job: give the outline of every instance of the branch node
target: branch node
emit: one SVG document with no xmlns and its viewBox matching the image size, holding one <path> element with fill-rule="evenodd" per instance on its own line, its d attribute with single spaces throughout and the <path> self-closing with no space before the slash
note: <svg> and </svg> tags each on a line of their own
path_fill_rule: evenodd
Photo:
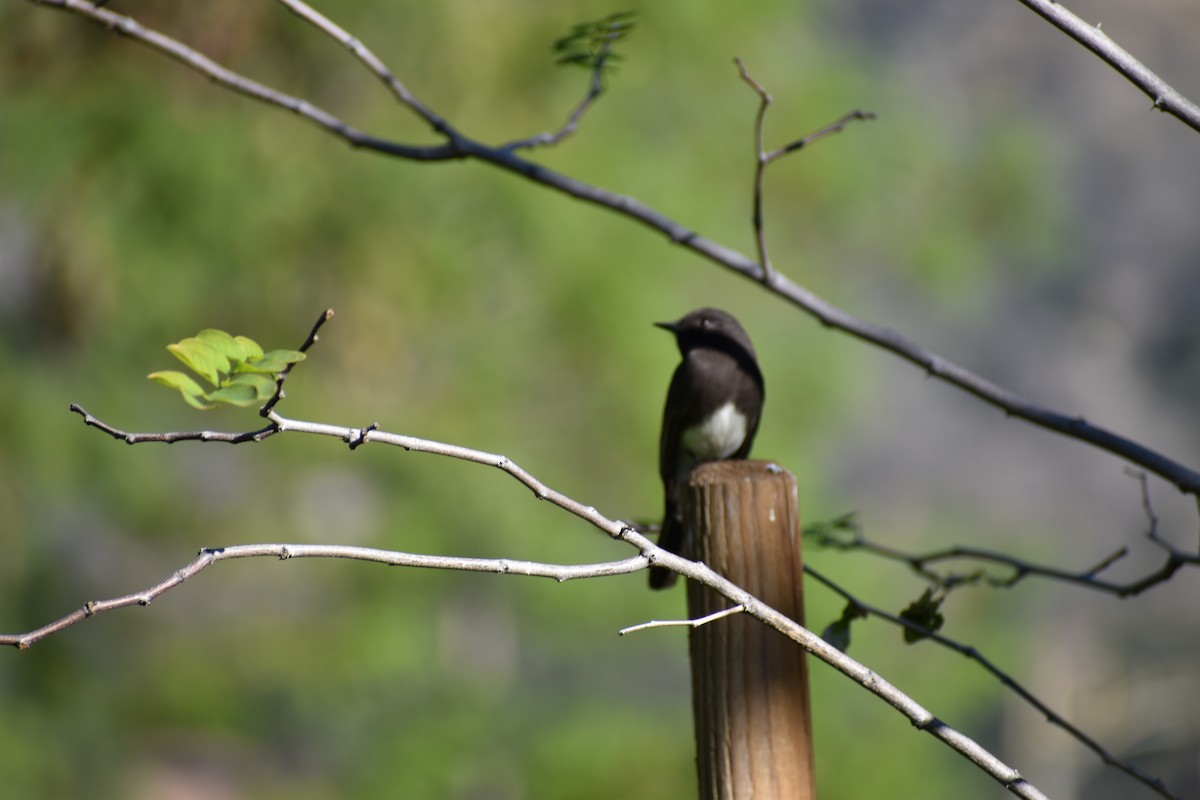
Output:
<svg viewBox="0 0 1200 800">
<path fill-rule="evenodd" d="M 915 728 L 922 731 L 928 731 L 933 728 L 940 727 L 943 723 L 935 716 L 927 712 L 923 718 L 914 719 L 912 723 Z M 870 675 L 875 678 L 874 672 Z"/>
<path fill-rule="evenodd" d="M 353 433 L 357 435 L 351 437 L 352 441 L 349 441 L 349 448 L 353 450 L 369 441 L 369 434 L 379 429 L 379 423 L 376 421 L 367 426 L 363 429 L 355 429 Z"/>
</svg>

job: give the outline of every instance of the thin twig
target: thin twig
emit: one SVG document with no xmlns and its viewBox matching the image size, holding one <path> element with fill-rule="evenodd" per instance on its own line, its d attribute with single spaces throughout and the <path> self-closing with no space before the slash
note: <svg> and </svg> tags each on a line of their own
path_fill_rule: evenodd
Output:
<svg viewBox="0 0 1200 800">
<path fill-rule="evenodd" d="M 499 149 L 510 153 L 520 149 L 532 149 L 537 147 L 554 145 L 575 133 L 586 112 L 603 93 L 603 72 L 615 35 L 610 35 L 605 41 L 594 63 L 587 93 L 569 115 L 565 123 L 557 131 L 547 132 L 501 145 Z"/>
<path fill-rule="evenodd" d="M 1023 700 L 1046 717 L 1047 721 L 1063 730 L 1097 755 L 1103 763 L 1119 769 L 1168 800 L 1182 800 L 1178 796 L 1171 793 L 1161 779 L 1148 775 L 1127 762 L 1114 756 L 1095 740 L 1053 710 L 1007 673 L 1002 670 L 973 646 L 963 644 L 909 620 L 863 602 L 848 591 L 805 563 L 803 571 L 846 600 L 859 612 L 858 616 L 872 615 L 933 641 L 974 661 Z"/>
<path fill-rule="evenodd" d="M 1018 0 L 1071 38 L 1099 57 L 1141 90 L 1153 101 L 1153 108 L 1171 114 L 1193 129 L 1200 132 L 1200 107 L 1182 95 L 1115 42 L 1097 26 L 1088 24 L 1055 0 Z"/>
<path fill-rule="evenodd" d="M 810 145 L 830 135 L 842 132 L 851 121 L 864 121 L 877 119 L 873 112 L 866 112 L 859 110 L 854 110 L 845 114 L 837 120 L 784 146 L 770 153 L 766 157 L 769 162 Z"/>
<path fill-rule="evenodd" d="M 1039 800 L 1046 796 L 1014 770 L 967 736 L 949 726 L 876 673 L 825 642 L 821 638 L 707 567 L 660 548 L 626 523 L 608 518 L 593 508 L 552 489 L 505 456 L 455 445 L 381 431 L 373 427 L 357 428 L 288 419 L 271 410 L 268 415 L 277 433 L 297 432 L 336 437 L 353 446 L 366 441 L 390 444 L 410 451 L 432 453 L 499 468 L 531 490 L 535 495 L 585 520 L 612 537 L 637 549 L 641 554 L 628 560 L 573 568 L 601 570 L 605 574 L 620 574 L 653 565 L 663 566 L 718 592 L 746 613 L 779 632 L 895 708 L 918 729 L 927 732 L 961 754 L 1018 797 Z M 369 560 L 395 559 L 404 565 L 457 569 L 462 562 L 441 557 L 398 554 L 366 548 L 349 551 L 333 546 L 310 546 L 318 549 L 295 549 L 302 546 L 266 544 L 203 551 L 198 558 L 149 590 L 105 601 L 92 602 L 59 619 L 24 634 L 0 635 L 0 644 L 26 649 L 35 641 L 104 611 L 145 604 L 220 558 L 268 555 L 284 558 L 302 553 L 314 557 L 351 557 L 348 552 L 370 556 Z M 120 434 L 119 438 L 133 442 L 196 440 L 254 442 L 253 432 L 233 435 L 206 430 L 198 433 Z M 559 578 L 569 568 L 503 560 L 467 560 L 476 571 L 513 572 Z M 115 435 L 116 428 L 92 417 L 77 405 L 72 407 L 92 426 Z M 526 563 L 527 573 L 521 573 L 513 564 Z"/>
<path fill-rule="evenodd" d="M 391 71 L 380 59 L 359 40 L 335 23 L 300 0 L 277 0 L 299 17 L 308 22 L 348 49 L 365 67 L 381 81 L 398 100 L 430 125 L 434 131 L 445 136 L 452 141 L 457 137 L 457 133 L 447 121 L 419 100 Z"/>
<path fill-rule="evenodd" d="M 1158 535 L 1152 509 L 1148 505 L 1143 473 L 1134 472 L 1143 479 L 1143 504 L 1151 521 L 1146 537 L 1166 550 L 1168 555 L 1162 566 L 1139 578 L 1124 583 L 1104 579 L 1098 576 L 1128 554 L 1128 547 L 1121 547 L 1084 571 L 1073 571 L 1033 563 L 1002 552 L 967 546 L 955 546 L 914 554 L 869 539 L 856 519 L 849 514 L 830 523 L 809 525 L 803 533 L 817 545 L 843 551 L 860 550 L 891 560 L 905 563 L 915 572 L 936 585 L 949 589 L 983 580 L 989 585 L 1001 588 L 1009 588 L 1030 576 L 1062 581 L 1124 598 L 1135 596 L 1169 579 L 1184 565 L 1200 566 L 1200 556 L 1180 551 Z M 1010 574 L 1002 577 L 979 571 L 966 574 L 938 572 L 929 568 L 931 564 L 959 560 L 987 562 L 1000 565 L 1011 570 Z"/>
<path fill-rule="evenodd" d="M 272 395 L 260 410 L 260 415 L 266 417 L 275 406 L 284 396 L 283 386 L 294 365 L 299 362 L 289 362 L 285 368 L 276 376 L 276 386 Z M 306 353 L 312 345 L 316 343 L 319 338 L 318 333 L 321 328 L 334 314 L 333 309 L 326 309 L 314 324 L 302 345 L 298 348 L 299 352 Z"/>
<path fill-rule="evenodd" d="M 740 57 L 735 57 L 734 61 L 744 82 L 750 86 L 760 99 L 754 122 L 755 166 L 753 181 L 752 222 L 759 261 L 762 269 L 762 281 L 769 286 L 774 275 L 764 234 L 763 213 L 765 170 L 770 160 L 764 149 L 763 126 L 766 112 L 772 101 L 771 95 L 749 73 Z"/>
<path fill-rule="evenodd" d="M 182 441 L 224 442 L 234 444 L 250 442 L 259 442 L 279 432 L 274 424 L 253 431 L 243 432 L 228 432 L 208 430 L 134 433 L 123 431 L 93 416 L 78 404 L 72 403 L 69 407 L 69 411 L 81 415 L 85 425 L 96 428 L 128 444 L 138 444 L 150 442 L 157 442 L 169 444 Z"/>
<path fill-rule="evenodd" d="M 653 620 L 624 628 L 617 632 L 622 636 L 631 633 L 654 628 L 673 627 L 687 627 L 695 629 L 717 620 L 746 611 L 743 605 L 739 605 L 720 610 L 696 619 L 658 620 Z"/>
<path fill-rule="evenodd" d="M 135 21 L 82 0 L 28 0 L 33 3 L 74 13 L 149 45 L 227 87 L 261 101 L 297 113 L 354 146 L 400 158 L 424 161 L 475 158 L 570 196 L 622 214 L 663 234 L 670 240 L 715 263 L 763 285 L 822 323 L 890 352 L 925 370 L 930 376 L 950 384 L 1015 417 L 1114 454 L 1158 476 L 1200 501 L 1200 472 L 1117 433 L 1030 402 L 915 343 L 896 331 L 858 318 L 800 286 L 776 270 L 767 281 L 761 264 L 741 253 L 706 238 L 634 198 L 612 192 L 569 177 L 503 149 L 487 146 L 457 133 L 442 145 L 416 147 L 368 136 L 309 103 L 264 86 L 225 69 L 193 49 Z"/>
<path fill-rule="evenodd" d="M 752 222 L 763 283 L 770 287 L 774 274 L 765 240 L 763 214 L 765 175 L 766 166 L 773 161 L 829 135 L 840 132 L 853 120 L 870 120 L 876 118 L 873 113 L 855 110 L 844 115 L 836 121 L 804 137 L 768 153 L 764 146 L 763 128 L 766 113 L 772 101 L 772 97 L 762 84 L 752 77 L 741 58 L 736 56 L 734 60 L 742 80 L 761 98 L 754 122 L 754 137 L 756 153 L 756 162 L 753 181 Z"/>
</svg>

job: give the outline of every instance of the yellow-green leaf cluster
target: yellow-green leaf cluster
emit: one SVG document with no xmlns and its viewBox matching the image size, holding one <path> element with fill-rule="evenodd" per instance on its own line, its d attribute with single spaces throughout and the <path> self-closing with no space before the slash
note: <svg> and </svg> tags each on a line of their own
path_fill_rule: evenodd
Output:
<svg viewBox="0 0 1200 800">
<path fill-rule="evenodd" d="M 197 409 L 208 410 L 223 404 L 244 407 L 264 402 L 275 392 L 276 375 L 306 357 L 303 352 L 289 350 L 273 350 L 266 353 L 256 341 L 244 336 L 234 336 L 217 329 L 206 329 L 193 336 L 167 346 L 167 350 L 213 387 L 208 391 L 188 374 L 178 371 L 159 371 L 148 374 L 148 378 L 170 388 L 178 390 L 186 402 Z"/>
</svg>

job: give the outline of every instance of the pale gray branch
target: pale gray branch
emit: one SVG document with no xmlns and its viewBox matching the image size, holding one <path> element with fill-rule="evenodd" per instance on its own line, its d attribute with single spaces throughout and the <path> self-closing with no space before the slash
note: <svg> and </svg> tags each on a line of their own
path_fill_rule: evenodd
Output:
<svg viewBox="0 0 1200 800">
<path fill-rule="evenodd" d="M 297 558 L 340 558 L 373 562 L 397 566 L 544 577 L 560 581 L 625 574 L 645 569 L 648 561 L 641 555 L 619 561 L 578 565 L 556 565 L 509 559 L 466 558 L 416 554 L 358 546 L 295 544 L 248 544 L 203 549 L 194 561 L 176 571 L 167 579 L 142 591 L 106 600 L 90 601 L 75 611 L 32 631 L 16 635 L 0 635 L 0 644 L 26 649 L 50 635 L 90 617 L 109 611 L 136 605 L 145 606 L 161 595 L 218 561 L 241 558 L 272 557 L 282 560 Z"/>
<path fill-rule="evenodd" d="M 500 559 L 468 559 L 400 553 L 375 549 L 321 545 L 254 544 L 203 550 L 195 560 L 150 589 L 108 600 L 88 602 L 80 609 L 25 634 L 0 635 L 0 644 L 24 649 L 43 638 L 101 612 L 136 605 L 145 605 L 220 559 L 270 556 L 282 559 L 300 557 L 354 558 L 406 566 L 545 576 L 561 580 L 577 577 L 623 574 L 655 565 L 665 567 L 711 588 L 755 618 L 793 640 L 810 653 L 870 691 L 907 717 L 916 728 L 927 732 L 967 758 L 1018 797 L 1040 800 L 1046 796 L 1013 769 L 966 735 L 944 724 L 925 708 L 869 668 L 826 643 L 823 639 L 705 566 L 662 549 L 626 523 L 608 518 L 592 507 L 556 491 L 505 456 L 471 448 L 378 430 L 374 425 L 363 428 L 288 419 L 271 410 L 266 415 L 275 434 L 288 432 L 335 437 L 355 448 L 367 443 L 390 444 L 410 451 L 430 453 L 499 468 L 532 491 L 535 495 L 585 520 L 614 539 L 625 542 L 640 551 L 638 556 L 620 561 L 570 567 Z M 245 434 L 230 435 L 205 430 L 181 437 L 170 433 L 144 434 L 124 432 L 95 418 L 75 404 L 70 409 L 83 417 L 85 423 L 128 443 L 189 440 L 258 443 L 266 438 Z"/>
</svg>

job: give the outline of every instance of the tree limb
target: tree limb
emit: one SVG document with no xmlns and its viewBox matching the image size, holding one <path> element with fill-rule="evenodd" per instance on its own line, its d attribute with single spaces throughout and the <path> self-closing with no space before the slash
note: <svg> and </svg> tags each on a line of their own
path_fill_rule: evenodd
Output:
<svg viewBox="0 0 1200 800">
<path fill-rule="evenodd" d="M 1124 436 L 1088 422 L 1032 403 L 917 344 L 895 330 L 858 318 L 793 282 L 777 270 L 765 271 L 759 263 L 737 251 L 706 238 L 638 200 L 588 184 L 518 156 L 511 147 L 491 147 L 461 134 L 410 95 L 399 82 L 386 79 L 381 63 L 355 39 L 333 23 L 319 25 L 311 15 L 301 14 L 331 37 L 340 42 L 381 77 L 404 104 L 427 120 L 447 141 L 441 145 L 412 146 L 370 136 L 354 128 L 323 109 L 228 70 L 197 51 L 130 18 L 81 0 L 28 0 L 33 3 L 74 13 L 147 45 L 204 74 L 224 86 L 252 98 L 296 113 L 356 147 L 410 160 L 427 161 L 474 158 L 560 192 L 621 214 L 666 236 L 672 242 L 755 282 L 809 314 L 820 322 L 890 352 L 1009 415 L 1091 445 L 1135 464 L 1200 500 L 1200 472 Z M 279 0 L 295 11 L 308 7 L 297 0 Z"/>
</svg>

